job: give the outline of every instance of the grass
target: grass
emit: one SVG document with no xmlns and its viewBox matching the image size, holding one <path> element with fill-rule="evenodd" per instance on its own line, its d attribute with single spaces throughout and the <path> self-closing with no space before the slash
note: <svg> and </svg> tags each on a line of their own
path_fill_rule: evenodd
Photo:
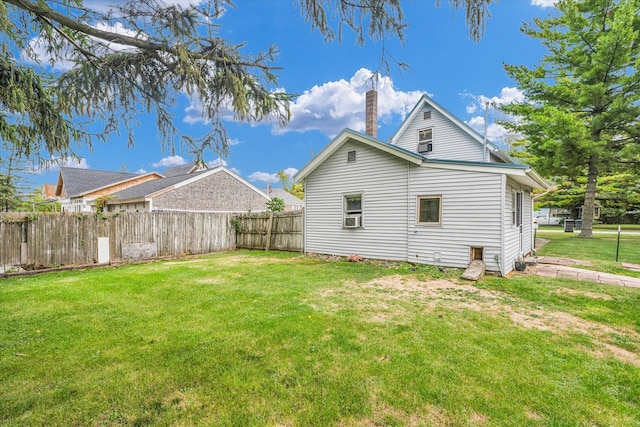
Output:
<svg viewBox="0 0 640 427">
<path fill-rule="evenodd" d="M 640 235 L 628 234 L 621 236 L 618 252 L 618 259 L 616 263 L 616 253 L 618 246 L 616 234 L 595 234 L 593 238 L 587 239 L 580 238 L 578 233 L 553 233 L 538 231 L 535 236 L 551 240 L 538 251 L 537 255 L 565 257 L 592 262 L 593 266 L 584 267 L 616 274 L 622 274 L 636 277 L 640 277 L 640 272 L 622 268 L 621 263 L 640 264 Z"/>
<path fill-rule="evenodd" d="M 593 224 L 593 231 L 617 231 L 619 226 L 620 225 L 614 224 Z M 640 224 L 622 224 L 620 226 L 622 231 L 635 232 L 640 232 Z M 553 225 L 539 224 L 539 230 L 563 230 L 563 225 Z"/>
<path fill-rule="evenodd" d="M 75 272 L 63 272 L 0 280 L 0 425 L 91 425 L 95 426 L 190 425 L 448 425 L 453 426 L 640 425 L 640 294 L 639 290 L 523 276 L 512 279 L 487 278 L 475 286 L 455 282 L 461 271 L 403 264 L 331 262 L 287 253 L 238 251 L 190 259 Z"/>
</svg>

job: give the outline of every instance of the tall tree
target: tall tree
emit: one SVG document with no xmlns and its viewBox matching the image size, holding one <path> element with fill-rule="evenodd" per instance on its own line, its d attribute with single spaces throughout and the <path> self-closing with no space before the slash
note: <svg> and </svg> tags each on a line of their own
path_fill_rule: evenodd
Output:
<svg viewBox="0 0 640 427">
<path fill-rule="evenodd" d="M 640 165 L 640 76 L 638 59 L 640 51 L 640 0 L 561 0 L 556 5 L 558 14 L 545 19 L 536 19 L 533 26 L 525 25 L 522 30 L 526 34 L 541 41 L 548 51 L 537 66 L 530 68 L 525 66 L 505 65 L 506 72 L 514 78 L 527 97 L 526 101 L 505 106 L 504 111 L 519 117 L 517 122 L 504 124 L 526 137 L 534 165 L 543 173 L 552 176 L 586 177 L 582 237 L 591 237 L 598 178 L 599 174 L 609 174 Z"/>
<path fill-rule="evenodd" d="M 302 200 L 305 198 L 304 188 L 303 184 L 298 182 L 294 182 L 289 174 L 283 170 L 279 170 L 276 174 L 284 190 L 296 197 Z"/>
<path fill-rule="evenodd" d="M 25 178 L 25 173 L 28 168 L 26 159 L 18 154 L 18 149 L 11 144 L 0 140 L 0 211 L 6 212 L 15 210 L 19 208 L 21 203 L 20 194 L 24 192 L 28 184 Z"/>
<path fill-rule="evenodd" d="M 169 6 L 160 0 L 116 0 L 109 2 L 86 0 L 1 0 L 0 5 L 0 102 L 0 138 L 13 143 L 26 156 L 36 155 L 43 151 L 60 156 L 73 155 L 74 142 L 90 146 L 95 139 L 106 139 L 111 132 L 124 130 L 133 145 L 136 119 L 139 112 L 154 113 L 164 148 L 173 149 L 176 143 L 193 152 L 197 160 L 207 148 L 224 156 L 228 148 L 227 135 L 222 119 L 229 110 L 241 121 L 274 120 L 284 125 L 289 118 L 287 106 L 293 95 L 278 91 L 275 60 L 278 51 L 275 45 L 257 53 L 245 53 L 243 44 L 233 44 L 221 37 L 217 16 L 226 8 L 235 7 L 230 0 L 186 0 Z M 353 30 L 361 44 L 368 38 L 403 37 L 407 25 L 399 0 L 295 0 L 303 17 L 329 41 L 341 37 L 344 26 Z M 197 98 L 202 105 L 204 117 L 211 125 L 209 132 L 199 137 L 183 134 L 175 125 L 171 111 L 179 94 L 185 92 Z M 456 8 L 465 8 L 472 39 L 478 39 L 482 34 L 487 8 L 492 0 L 448 0 Z M 70 66 L 69 71 L 60 71 L 61 63 Z M 99 130 L 90 131 L 96 122 L 101 124 Z M 114 3 L 107 12 L 104 3 Z"/>
<path fill-rule="evenodd" d="M 640 210 L 640 182 L 636 174 L 630 173 L 621 173 L 613 175 L 600 176 L 598 182 L 598 192 L 595 204 L 600 210 L 600 220 L 605 223 L 613 223 L 624 221 L 629 212 Z M 557 185 L 555 189 L 536 200 L 536 207 L 559 208 L 567 209 L 573 215 L 580 211 L 584 204 L 586 177 L 582 176 L 575 180 L 565 179 L 556 179 Z"/>
<path fill-rule="evenodd" d="M 0 212 L 8 212 L 13 211 L 20 205 L 20 201 L 17 190 L 15 181 L 12 176 L 0 173 Z"/>
</svg>

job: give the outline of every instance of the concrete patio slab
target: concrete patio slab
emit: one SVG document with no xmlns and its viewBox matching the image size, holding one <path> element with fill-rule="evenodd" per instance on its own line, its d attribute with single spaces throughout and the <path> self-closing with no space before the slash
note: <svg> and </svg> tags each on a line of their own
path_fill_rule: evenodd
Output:
<svg viewBox="0 0 640 427">
<path fill-rule="evenodd" d="M 520 273 L 514 272 L 514 274 L 531 274 L 544 277 L 557 278 L 564 278 L 576 280 L 589 281 L 602 284 L 622 286 L 627 287 L 640 288 L 640 278 L 602 272 L 574 267 L 571 265 L 592 265 L 591 262 L 559 257 L 534 257 L 527 257 L 527 267 L 524 273 Z M 626 267 L 630 266 L 636 266 L 633 264 L 622 264 Z"/>
</svg>

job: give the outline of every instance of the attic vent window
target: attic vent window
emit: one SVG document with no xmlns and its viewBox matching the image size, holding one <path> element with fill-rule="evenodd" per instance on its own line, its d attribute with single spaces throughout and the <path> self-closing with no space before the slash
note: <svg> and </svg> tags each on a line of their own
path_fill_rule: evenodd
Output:
<svg viewBox="0 0 640 427">
<path fill-rule="evenodd" d="M 418 153 L 425 153 L 433 151 L 433 146 L 432 144 L 433 140 L 433 128 L 418 131 Z"/>
<path fill-rule="evenodd" d="M 430 119 L 431 117 L 431 111 L 425 111 L 423 115 L 423 119 L 426 120 Z"/>
<path fill-rule="evenodd" d="M 347 161 L 350 162 L 355 162 L 356 160 L 356 151 L 350 151 L 348 152 Z"/>
</svg>

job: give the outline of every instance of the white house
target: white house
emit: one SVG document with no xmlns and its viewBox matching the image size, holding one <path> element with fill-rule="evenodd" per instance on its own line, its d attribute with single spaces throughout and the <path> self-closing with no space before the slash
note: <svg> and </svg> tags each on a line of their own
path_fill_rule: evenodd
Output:
<svg viewBox="0 0 640 427">
<path fill-rule="evenodd" d="M 343 131 L 296 175 L 295 179 L 305 183 L 305 251 L 346 256 L 356 254 L 369 258 L 386 259 L 464 268 L 473 260 L 483 260 L 488 270 L 506 274 L 513 269 L 515 259 L 531 252 L 533 248 L 532 205 L 532 190 L 548 188 L 548 184 L 530 167 L 516 163 L 490 143 L 484 144 L 483 137 L 424 95 L 389 143 L 348 129 Z"/>
</svg>

